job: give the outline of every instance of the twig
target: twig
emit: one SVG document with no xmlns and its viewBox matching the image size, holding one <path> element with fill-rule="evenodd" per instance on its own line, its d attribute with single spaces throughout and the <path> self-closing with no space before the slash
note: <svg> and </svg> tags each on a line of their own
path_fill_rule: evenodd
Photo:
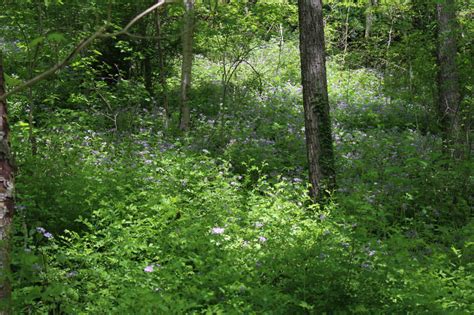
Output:
<svg viewBox="0 0 474 315">
<path fill-rule="evenodd" d="M 242 61 L 249 66 L 257 76 L 258 80 L 259 80 L 260 88 L 262 88 L 263 87 L 262 76 L 251 63 L 246 60 Z"/>
</svg>

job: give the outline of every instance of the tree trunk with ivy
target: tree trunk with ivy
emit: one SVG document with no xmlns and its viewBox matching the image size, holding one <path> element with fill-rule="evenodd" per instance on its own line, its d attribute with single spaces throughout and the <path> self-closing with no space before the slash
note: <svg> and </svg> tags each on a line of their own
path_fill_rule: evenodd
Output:
<svg viewBox="0 0 474 315">
<path fill-rule="evenodd" d="M 325 190 L 332 190 L 335 186 L 335 179 L 334 156 L 332 138 L 332 132 L 327 87 L 323 15 L 321 0 L 298 0 L 299 14 L 300 49 L 304 112 L 305 118 L 305 131 L 307 151 L 307 155 L 309 166 L 310 196 L 314 202 L 318 201 Z"/>
<path fill-rule="evenodd" d="M 443 0 L 436 5 L 437 11 L 438 35 L 437 57 L 438 67 L 438 76 L 437 80 L 438 90 L 438 110 L 441 129 L 443 134 L 445 149 L 450 150 L 455 157 L 460 157 L 463 151 L 462 144 L 462 130 L 460 112 L 461 97 L 459 83 L 459 76 L 456 61 L 457 48 L 456 39 L 456 9 L 454 0 Z"/>
<path fill-rule="evenodd" d="M 0 314 L 9 314 L 9 308 L 11 293 L 10 278 L 10 234 L 11 226 L 14 210 L 14 192 L 13 169 L 12 157 L 10 153 L 9 132 L 9 128 L 7 120 L 7 107 L 6 100 L 0 101 L 0 304 Z M 3 65 L 2 55 L 0 51 L 0 96 L 5 94 L 5 85 Z"/>
<path fill-rule="evenodd" d="M 180 103 L 181 101 L 180 129 L 186 132 L 189 128 L 190 120 L 190 110 L 188 102 L 189 94 L 191 87 L 191 76 L 193 56 L 192 46 L 193 46 L 194 17 L 194 0 L 184 0 L 185 11 L 184 22 L 182 37 L 183 54 L 181 82 L 181 88 Z"/>
</svg>

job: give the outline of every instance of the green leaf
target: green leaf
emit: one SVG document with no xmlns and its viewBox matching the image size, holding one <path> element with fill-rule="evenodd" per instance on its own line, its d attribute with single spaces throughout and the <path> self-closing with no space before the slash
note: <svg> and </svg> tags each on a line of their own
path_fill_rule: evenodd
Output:
<svg viewBox="0 0 474 315">
<path fill-rule="evenodd" d="M 54 32 L 47 35 L 47 39 L 53 41 L 59 42 L 64 41 L 66 40 L 63 34 L 61 33 Z"/>
<path fill-rule="evenodd" d="M 17 126 L 21 128 L 25 128 L 29 126 L 29 124 L 23 121 L 20 121 L 16 123 Z"/>
<path fill-rule="evenodd" d="M 38 37 L 34 39 L 30 42 L 28 46 L 31 48 L 33 48 L 37 46 L 39 44 L 44 41 L 45 37 L 43 36 L 39 36 L 41 37 Z"/>
<path fill-rule="evenodd" d="M 14 86 L 20 84 L 22 81 L 18 79 L 8 75 L 8 74 L 5 73 L 4 76 L 5 76 L 5 80 L 7 84 L 7 85 L 12 86 Z"/>
<path fill-rule="evenodd" d="M 306 309 L 311 310 L 315 307 L 312 305 L 311 305 L 304 301 L 301 301 L 298 305 L 303 308 Z"/>
</svg>

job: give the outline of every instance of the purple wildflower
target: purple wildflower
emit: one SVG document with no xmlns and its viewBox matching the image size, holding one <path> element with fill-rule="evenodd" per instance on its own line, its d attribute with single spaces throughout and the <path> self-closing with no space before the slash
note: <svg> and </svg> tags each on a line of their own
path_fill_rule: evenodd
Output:
<svg viewBox="0 0 474 315">
<path fill-rule="evenodd" d="M 258 239 L 261 243 L 263 243 L 267 241 L 267 238 L 263 236 L 259 236 Z"/>
<path fill-rule="evenodd" d="M 365 269 L 369 269 L 370 267 L 370 265 L 366 263 L 363 263 L 362 262 L 361 267 Z"/>
<path fill-rule="evenodd" d="M 224 228 L 218 227 L 214 227 L 213 229 L 212 227 L 211 233 L 216 235 L 223 234 L 225 230 Z"/>
<path fill-rule="evenodd" d="M 154 265 L 149 265 L 144 268 L 144 272 L 150 273 L 154 271 Z"/>
<path fill-rule="evenodd" d="M 350 247 L 350 244 L 346 242 L 342 242 L 341 244 L 345 249 L 346 247 L 346 249 Z"/>
<path fill-rule="evenodd" d="M 18 204 L 15 206 L 18 211 L 21 211 L 26 209 L 26 206 L 24 205 Z"/>
<path fill-rule="evenodd" d="M 36 231 L 43 234 L 44 233 L 46 233 L 46 230 L 42 227 L 38 227 L 37 226 Z"/>
<path fill-rule="evenodd" d="M 259 222 L 256 222 L 255 225 L 256 228 L 260 228 L 263 227 L 263 223 Z"/>
<path fill-rule="evenodd" d="M 49 232 L 47 232 L 43 234 L 43 236 L 49 239 L 52 239 L 53 237 L 53 235 Z"/>
</svg>

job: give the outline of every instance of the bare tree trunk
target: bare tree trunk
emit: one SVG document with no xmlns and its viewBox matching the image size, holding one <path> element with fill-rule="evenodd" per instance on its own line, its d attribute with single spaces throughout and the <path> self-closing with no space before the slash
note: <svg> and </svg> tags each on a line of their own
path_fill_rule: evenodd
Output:
<svg viewBox="0 0 474 315">
<path fill-rule="evenodd" d="M 351 8 L 349 4 L 347 7 L 347 10 L 345 22 L 345 28 L 343 40 L 344 40 L 343 60 L 343 64 L 345 67 L 345 60 L 347 53 L 349 42 L 348 44 L 349 30 L 349 20 L 350 10 Z"/>
<path fill-rule="evenodd" d="M 0 102 L 0 304 L 0 314 L 10 314 L 9 307 L 11 295 L 10 274 L 10 234 L 11 226 L 14 210 L 14 192 L 13 165 L 10 151 L 9 134 L 9 128 L 7 120 L 7 108 L 6 99 Z M 5 86 L 2 54 L 0 51 L 0 97 L 5 93 Z"/>
<path fill-rule="evenodd" d="M 365 18 L 366 16 L 365 27 L 365 37 L 367 40 L 370 36 L 371 31 L 373 22 L 373 12 L 374 8 L 377 4 L 377 0 L 368 0 L 366 12 Z"/>
<path fill-rule="evenodd" d="M 194 0 L 184 0 L 185 11 L 182 40 L 183 50 L 182 70 L 181 83 L 181 93 L 180 97 L 181 105 L 180 130 L 185 131 L 189 130 L 190 118 L 190 111 L 188 102 L 189 92 L 191 88 L 191 78 L 193 55 L 192 49 L 193 43 L 194 17 Z"/>
<path fill-rule="evenodd" d="M 30 86 L 28 90 L 29 106 L 28 113 L 29 135 L 29 139 L 31 146 L 31 152 L 34 157 L 37 153 L 37 141 L 34 133 L 35 107 L 35 100 L 33 96 L 33 90 Z M 40 48 L 42 45 L 40 42 L 35 48 L 34 54 L 29 63 L 29 70 L 28 68 L 29 78 L 27 79 L 31 80 L 34 76 L 33 72 L 36 65 Z M 41 3 L 42 2 L 38 2 L 37 9 L 37 14 L 39 29 L 39 33 L 42 37 L 43 33 L 43 7 Z"/>
<path fill-rule="evenodd" d="M 460 120 L 460 106 L 461 98 L 459 84 L 459 76 L 456 61 L 457 46 L 456 41 L 456 12 L 454 0 L 444 0 L 437 4 L 438 40 L 437 52 L 438 72 L 437 84 L 438 88 L 438 110 L 440 123 L 446 149 L 454 149 L 453 154 L 457 157 L 462 156 L 462 130 Z"/>
<path fill-rule="evenodd" d="M 305 130 L 308 162 L 309 166 L 310 195 L 313 201 L 320 200 L 323 190 L 335 188 L 335 178 L 334 157 L 327 85 L 325 58 L 325 49 L 322 4 L 321 0 L 298 0 L 299 14 L 301 68 L 305 122 Z"/>
<path fill-rule="evenodd" d="M 31 145 L 31 152 L 34 157 L 37 153 L 37 143 L 36 138 L 34 132 L 34 111 L 35 109 L 34 100 L 32 88 L 30 87 L 28 91 L 29 104 L 28 113 L 29 136 L 29 140 Z"/>
<path fill-rule="evenodd" d="M 144 82 L 145 88 L 152 99 L 154 99 L 155 95 L 153 88 L 153 72 L 150 52 L 148 51 L 148 47 L 146 49 L 144 58 L 143 63 L 143 72 Z M 146 45 L 145 47 L 147 46 L 145 42 L 142 44 Z"/>
<path fill-rule="evenodd" d="M 144 22 L 140 24 L 140 32 L 145 38 L 140 39 L 141 50 L 143 54 L 143 59 L 141 65 L 141 73 L 143 77 L 144 83 L 145 88 L 149 95 L 153 101 L 155 97 L 153 86 L 153 76 L 152 57 L 153 53 L 152 49 L 152 44 L 151 39 L 147 38 L 148 34 L 148 24 L 144 18 Z"/>
<path fill-rule="evenodd" d="M 162 90 L 162 106 L 164 110 L 164 126 L 166 130 L 168 127 L 170 114 L 169 109 L 168 95 L 167 78 L 167 73 L 165 69 L 165 57 L 162 45 L 161 22 L 160 12 L 158 9 L 156 12 L 155 26 L 156 32 L 156 48 L 158 57 L 159 73 L 159 80 Z"/>
</svg>

